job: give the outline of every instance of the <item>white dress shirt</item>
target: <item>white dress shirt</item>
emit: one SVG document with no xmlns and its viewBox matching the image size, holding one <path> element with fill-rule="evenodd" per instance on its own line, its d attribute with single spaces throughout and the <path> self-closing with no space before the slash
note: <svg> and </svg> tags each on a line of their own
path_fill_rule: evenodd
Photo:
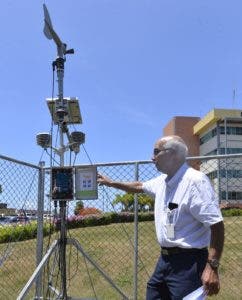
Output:
<svg viewBox="0 0 242 300">
<path fill-rule="evenodd" d="M 190 167 L 185 162 L 171 179 L 167 181 L 167 175 L 162 174 L 153 179 L 143 183 L 143 191 L 155 198 L 155 223 L 156 233 L 159 244 L 163 247 L 201 248 L 209 246 L 210 240 L 210 226 L 223 220 L 220 209 L 217 196 L 208 178 L 205 174 Z M 167 234 L 167 223 L 174 224 L 174 237 L 170 238 Z M 171 210 L 167 208 L 170 202 L 178 205 L 176 209 Z"/>
</svg>

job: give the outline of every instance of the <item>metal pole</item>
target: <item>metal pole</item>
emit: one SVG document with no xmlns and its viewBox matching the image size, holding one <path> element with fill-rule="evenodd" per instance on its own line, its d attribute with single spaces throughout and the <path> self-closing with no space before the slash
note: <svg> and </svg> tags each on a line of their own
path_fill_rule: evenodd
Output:
<svg viewBox="0 0 242 300">
<path fill-rule="evenodd" d="M 43 220 L 44 200 L 44 180 L 45 182 L 44 169 L 45 163 L 46 162 L 42 161 L 39 164 L 40 169 L 39 169 L 38 190 L 38 200 L 37 221 L 38 219 L 37 226 L 37 240 L 36 259 L 36 267 L 39 265 L 42 259 L 43 253 Z M 42 273 L 42 269 L 36 280 L 36 294 L 35 299 L 40 299 L 42 293 L 41 291 Z"/>
<path fill-rule="evenodd" d="M 226 156 L 225 161 L 225 168 L 226 184 L 226 201 L 228 201 L 228 177 L 227 162 L 227 156 Z M 225 154 L 227 155 L 228 154 L 227 151 L 227 145 L 228 147 L 227 138 L 227 118 L 224 119 L 225 135 Z"/>
<path fill-rule="evenodd" d="M 67 299 L 66 277 L 66 235 L 67 237 L 66 230 L 66 201 L 61 201 L 59 202 L 60 210 L 61 225 L 60 232 L 60 243 L 59 247 L 60 253 L 59 258 L 59 262 L 61 277 L 61 299 Z"/>
<path fill-rule="evenodd" d="M 52 253 L 55 251 L 58 244 L 58 242 L 56 239 L 52 244 L 51 246 L 43 258 L 38 266 L 35 270 L 34 272 L 25 286 L 22 290 L 17 298 L 17 300 L 21 300 L 25 299 L 25 297 L 30 289 L 36 278 L 42 270 L 42 269 L 45 265 L 49 259 Z"/>
<path fill-rule="evenodd" d="M 57 71 L 58 91 L 58 100 L 60 104 L 61 105 L 57 108 L 63 110 L 64 108 L 63 91 L 63 87 L 64 69 L 64 61 L 65 61 L 63 57 L 58 57 L 56 60 Z M 63 125 L 63 121 L 64 113 L 61 118 L 58 123 L 59 123 L 60 135 L 60 150 L 59 148 L 60 154 L 60 166 L 64 166 L 64 155 L 65 149 L 64 142 Z"/>
<path fill-rule="evenodd" d="M 137 192 L 134 196 L 134 300 L 137 300 L 138 284 L 138 196 Z M 139 179 L 139 165 L 137 161 L 135 164 L 135 181 L 138 181 Z"/>
<path fill-rule="evenodd" d="M 66 238 L 67 234 L 66 223 L 66 201 L 59 201 L 60 217 L 61 224 L 60 229 L 60 233 L 59 256 L 59 264 L 61 276 L 61 299 L 67 299 L 66 275 Z M 59 53 L 60 49 L 58 47 L 58 52 L 60 55 L 56 61 L 57 70 L 58 86 L 58 98 L 60 102 L 60 109 L 64 110 L 63 91 L 64 66 L 64 57 L 63 53 Z M 60 166 L 64 166 L 64 155 L 65 149 L 64 142 L 63 125 L 64 119 L 61 118 L 59 121 L 60 137 L 60 149 L 59 147 L 60 155 Z M 64 115 L 61 116 L 64 118 Z"/>
<path fill-rule="evenodd" d="M 220 173 L 221 166 L 220 159 L 218 159 L 218 167 L 217 171 L 218 185 L 218 189 L 219 201 L 220 203 L 222 198 L 221 185 L 221 171 Z M 220 129 L 219 122 L 217 122 L 217 155 L 221 154 L 220 153 Z"/>
<path fill-rule="evenodd" d="M 64 69 L 64 54 L 62 53 L 59 55 L 61 56 L 56 59 L 57 73 L 58 91 L 58 97 L 61 101 L 61 105 L 63 106 L 63 94 L 64 96 L 63 87 Z"/>
</svg>

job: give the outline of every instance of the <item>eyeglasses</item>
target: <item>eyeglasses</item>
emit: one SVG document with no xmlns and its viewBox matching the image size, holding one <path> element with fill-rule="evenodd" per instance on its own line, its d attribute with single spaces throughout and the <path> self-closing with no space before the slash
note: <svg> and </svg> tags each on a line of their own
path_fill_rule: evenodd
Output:
<svg viewBox="0 0 242 300">
<path fill-rule="evenodd" d="M 156 156 L 160 153 L 161 153 L 164 152 L 162 153 L 168 152 L 166 151 L 173 149 L 171 148 L 161 149 L 155 148 L 153 152 L 153 155 Z"/>
</svg>

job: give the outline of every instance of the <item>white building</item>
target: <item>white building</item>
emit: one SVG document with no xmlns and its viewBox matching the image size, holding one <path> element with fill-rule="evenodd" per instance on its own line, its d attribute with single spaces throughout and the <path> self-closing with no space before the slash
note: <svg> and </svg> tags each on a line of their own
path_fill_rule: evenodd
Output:
<svg viewBox="0 0 242 300">
<path fill-rule="evenodd" d="M 242 110 L 213 109 L 192 128 L 195 135 L 199 136 L 199 150 L 200 156 L 227 154 L 242 154 Z M 241 158 L 231 158 L 219 160 L 215 159 L 204 162 L 200 165 L 200 169 L 210 177 L 214 184 L 215 189 L 220 193 L 220 200 L 227 201 L 231 203 L 236 202 L 242 202 L 242 155 Z"/>
</svg>

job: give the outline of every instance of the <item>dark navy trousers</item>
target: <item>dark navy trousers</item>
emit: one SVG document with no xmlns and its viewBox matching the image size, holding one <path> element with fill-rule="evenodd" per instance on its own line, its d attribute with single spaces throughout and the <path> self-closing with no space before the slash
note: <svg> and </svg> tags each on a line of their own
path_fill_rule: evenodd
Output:
<svg viewBox="0 0 242 300">
<path fill-rule="evenodd" d="M 187 295 L 201 286 L 202 286 L 201 277 L 207 261 L 208 253 L 208 249 L 204 249 L 200 250 L 196 250 L 191 252 L 184 252 L 176 254 L 168 255 L 160 255 L 154 272 L 147 284 L 146 300 L 181 300 Z"/>
</svg>

